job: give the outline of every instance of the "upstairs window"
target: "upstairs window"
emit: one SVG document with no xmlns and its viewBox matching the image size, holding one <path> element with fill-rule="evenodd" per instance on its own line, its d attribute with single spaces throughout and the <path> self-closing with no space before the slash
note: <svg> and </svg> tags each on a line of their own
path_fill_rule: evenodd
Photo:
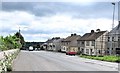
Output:
<svg viewBox="0 0 120 73">
<path fill-rule="evenodd" d="M 86 46 L 89 46 L 89 41 L 86 41 Z"/>
<path fill-rule="evenodd" d="M 80 41 L 76 42 L 79 44 L 80 44 Z"/>
<path fill-rule="evenodd" d="M 95 41 L 92 41 L 92 42 L 91 46 L 95 46 Z"/>
<path fill-rule="evenodd" d="M 110 41 L 110 37 L 108 37 L 108 43 Z"/>
<path fill-rule="evenodd" d="M 118 41 L 120 41 L 120 37 L 118 37 Z"/>
<path fill-rule="evenodd" d="M 83 42 L 82 40 L 81 45 L 84 45 L 84 41 Z"/>
<path fill-rule="evenodd" d="M 112 37 L 112 41 L 114 41 L 114 37 Z"/>
<path fill-rule="evenodd" d="M 52 46 L 55 47 L 55 45 Z"/>
</svg>

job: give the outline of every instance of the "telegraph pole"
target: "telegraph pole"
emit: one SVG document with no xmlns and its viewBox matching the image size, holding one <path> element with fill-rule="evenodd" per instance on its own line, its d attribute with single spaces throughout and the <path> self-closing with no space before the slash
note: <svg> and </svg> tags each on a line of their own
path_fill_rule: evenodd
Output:
<svg viewBox="0 0 120 73">
<path fill-rule="evenodd" d="M 118 30 L 120 30 L 120 12 L 119 14 L 120 10 L 120 0 L 118 3 Z M 120 54 L 118 54 L 118 72 L 120 73 Z M 118 42 L 118 46 L 120 52 L 119 40 L 120 41 L 119 39 Z M 118 36 L 119 38 L 119 34 L 120 32 L 118 32 Z"/>
<path fill-rule="evenodd" d="M 19 28 L 19 44 L 20 42 L 20 26 Z"/>
<path fill-rule="evenodd" d="M 114 22 L 115 10 L 115 3 L 112 3 L 113 7 L 113 18 L 112 29 L 114 28 Z"/>
</svg>

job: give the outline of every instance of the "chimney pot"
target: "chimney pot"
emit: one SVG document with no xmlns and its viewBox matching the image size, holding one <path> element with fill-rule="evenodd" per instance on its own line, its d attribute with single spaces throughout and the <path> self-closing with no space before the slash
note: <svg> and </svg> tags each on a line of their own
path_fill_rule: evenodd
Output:
<svg viewBox="0 0 120 73">
<path fill-rule="evenodd" d="M 74 34 L 71 34 L 72 37 Z"/>
<path fill-rule="evenodd" d="M 78 34 L 74 33 L 74 37 L 75 36 Z"/>
<path fill-rule="evenodd" d="M 94 30 L 91 30 L 91 33 L 94 33 Z"/>
<path fill-rule="evenodd" d="M 100 32 L 100 29 L 96 29 L 96 31 Z"/>
</svg>

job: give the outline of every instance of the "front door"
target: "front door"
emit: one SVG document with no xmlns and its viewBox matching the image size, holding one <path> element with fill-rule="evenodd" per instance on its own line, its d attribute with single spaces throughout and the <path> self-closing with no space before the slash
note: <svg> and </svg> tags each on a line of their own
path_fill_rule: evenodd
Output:
<svg viewBox="0 0 120 73">
<path fill-rule="evenodd" d="M 92 49 L 90 49 L 90 55 L 92 55 Z"/>
</svg>

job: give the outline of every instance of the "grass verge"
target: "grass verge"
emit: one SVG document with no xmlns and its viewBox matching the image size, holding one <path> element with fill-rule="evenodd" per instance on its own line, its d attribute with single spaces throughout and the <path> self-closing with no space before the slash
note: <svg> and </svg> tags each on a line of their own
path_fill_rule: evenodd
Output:
<svg viewBox="0 0 120 73">
<path fill-rule="evenodd" d="M 91 59 L 103 61 L 112 62 L 120 62 L 120 56 L 94 56 L 84 55 L 80 55 L 80 57 Z"/>
</svg>

